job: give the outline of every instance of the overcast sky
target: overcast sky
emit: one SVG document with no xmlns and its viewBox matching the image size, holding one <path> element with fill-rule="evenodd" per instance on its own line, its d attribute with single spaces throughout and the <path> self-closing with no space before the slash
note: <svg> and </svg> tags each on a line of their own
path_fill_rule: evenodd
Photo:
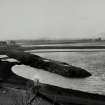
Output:
<svg viewBox="0 0 105 105">
<path fill-rule="evenodd" d="M 58 38 L 79 38 L 96 37 L 99 35 L 96 35 L 102 32 L 105 32 L 105 0 L 0 0 L 0 39 L 34 39 L 45 38 L 43 39 L 49 38 L 53 38 L 51 39 Z"/>
</svg>

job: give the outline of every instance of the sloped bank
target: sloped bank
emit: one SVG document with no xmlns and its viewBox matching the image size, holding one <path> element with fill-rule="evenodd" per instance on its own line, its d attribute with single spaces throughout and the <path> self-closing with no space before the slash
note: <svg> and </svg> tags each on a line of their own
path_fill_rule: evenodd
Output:
<svg viewBox="0 0 105 105">
<path fill-rule="evenodd" d="M 6 53 L 9 57 L 14 58 L 18 60 L 23 64 L 28 65 L 32 67 L 33 67 L 46 70 L 47 71 L 51 72 L 67 77 L 71 77 L 82 78 L 91 76 L 91 74 L 87 71 L 79 67 L 73 66 L 68 64 L 64 62 L 61 62 L 48 59 L 43 58 L 39 56 L 28 53 L 22 51 L 16 50 L 8 50 Z"/>
<path fill-rule="evenodd" d="M 68 89 L 64 89 L 59 87 L 47 85 L 46 84 L 42 84 L 40 88 L 39 86 L 39 90 L 37 95 L 42 98 L 41 102 L 43 103 L 43 99 L 51 103 L 54 103 L 56 105 L 66 105 L 64 104 L 68 105 L 72 104 L 73 105 L 105 105 L 105 96 L 96 94 L 89 93 L 76 90 Z M 19 88 L 19 85 L 23 85 L 26 86 L 27 81 L 30 81 L 22 77 L 16 75 L 11 72 L 11 67 L 17 64 L 20 65 L 21 63 L 12 62 L 4 61 L 0 61 L 0 73 L 2 73 L 1 76 L 0 76 L 3 81 L 4 82 L 11 83 L 15 85 L 13 86 L 18 85 Z M 50 105 L 51 104 L 47 104 L 45 105 Z M 56 100 L 55 98 L 56 96 Z M 44 105 L 46 104 L 42 104 Z M 57 104 L 58 103 L 60 104 Z"/>
<path fill-rule="evenodd" d="M 85 92 L 77 90 L 70 89 L 66 89 L 59 87 L 48 85 L 46 84 L 38 90 L 40 91 L 39 95 L 41 92 L 41 94 L 49 98 L 50 99 L 52 99 L 58 102 L 59 103 L 66 105 L 105 105 L 105 97 L 104 95 L 100 95 L 98 94 Z"/>
</svg>

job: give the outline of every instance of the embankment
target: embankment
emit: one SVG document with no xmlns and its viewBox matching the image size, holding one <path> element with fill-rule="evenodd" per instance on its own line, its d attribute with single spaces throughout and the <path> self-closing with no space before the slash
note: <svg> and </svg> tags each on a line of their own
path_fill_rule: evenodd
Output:
<svg viewBox="0 0 105 105">
<path fill-rule="evenodd" d="M 28 65 L 32 67 L 38 68 L 39 69 L 43 69 L 47 71 L 51 72 L 67 77 L 69 77 L 82 78 L 91 76 L 91 74 L 87 71 L 79 67 L 73 66 L 68 64 L 64 62 L 61 62 L 48 59 L 44 58 L 43 58 L 39 56 L 24 52 L 17 50 L 9 50 L 6 52 L 6 56 L 7 55 L 12 58 L 14 58 L 18 60 L 23 64 Z"/>
<path fill-rule="evenodd" d="M 105 49 L 105 46 L 65 46 L 61 45 L 63 46 L 39 46 L 25 47 L 18 47 L 18 50 L 26 51 L 30 50 L 41 49 Z"/>
<path fill-rule="evenodd" d="M 49 98 L 54 100 L 54 99 L 59 103 L 68 105 L 72 104 L 70 105 L 105 105 L 105 96 L 103 95 L 95 94 L 86 92 L 78 91 L 80 90 L 65 89 L 58 87 L 48 85 L 44 85 L 43 87 L 38 90 L 42 93 L 40 94 L 42 94 L 48 97 L 49 97 Z"/>
</svg>

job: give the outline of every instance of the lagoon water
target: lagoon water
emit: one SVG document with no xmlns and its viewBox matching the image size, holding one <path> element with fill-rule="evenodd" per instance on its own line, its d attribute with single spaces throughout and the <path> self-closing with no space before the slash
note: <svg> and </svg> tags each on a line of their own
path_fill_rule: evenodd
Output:
<svg viewBox="0 0 105 105">
<path fill-rule="evenodd" d="M 39 80 L 39 82 L 46 84 L 50 84 L 51 85 L 60 87 L 64 88 L 71 89 L 79 90 L 92 93 L 105 94 L 105 87 L 104 89 L 105 83 L 104 84 L 102 83 L 100 78 L 96 77 L 92 76 L 94 77 L 91 77 L 83 79 L 72 79 L 61 76 L 57 74 L 51 73 L 47 71 L 40 69 L 35 68 L 24 65 L 14 65 L 16 66 L 12 67 L 12 71 L 16 74 L 18 75 L 34 81 Z"/>
<path fill-rule="evenodd" d="M 65 43 L 61 44 L 35 44 L 31 45 L 33 44 L 27 44 L 21 43 L 18 45 L 21 45 L 23 47 L 29 47 L 42 46 L 40 47 L 45 46 L 105 46 L 105 42 L 93 42 L 89 43 L 91 42 L 88 42 L 84 43 L 69 43 L 63 44 Z"/>
<path fill-rule="evenodd" d="M 33 51 L 30 51 L 30 53 L 38 55 L 42 57 L 59 61 L 66 62 L 75 66 L 81 67 L 92 73 L 92 76 L 87 78 L 79 79 L 69 78 L 69 79 L 52 73 L 41 70 L 40 71 L 37 69 L 28 67 L 28 66 L 21 65 L 16 67 L 16 65 L 13 71 L 18 74 L 22 76 L 27 77 L 33 80 L 33 79 L 37 78 L 41 81 L 40 82 L 57 86 L 61 87 L 66 88 L 74 89 L 88 92 L 100 94 L 105 94 L 105 54 L 104 50 L 102 51 L 101 52 L 98 48 L 98 51 L 88 51 L 88 48 L 87 51 L 81 51 L 77 52 L 73 51 L 72 52 L 60 51 L 59 50 L 65 50 L 63 49 L 59 49 L 56 51 L 52 51 L 48 52 L 44 50 L 39 53 L 37 50 Z M 24 70 L 24 74 L 22 74 L 21 70 Z M 42 52 L 45 51 L 44 53 Z"/>
<path fill-rule="evenodd" d="M 99 51 L 91 51 L 93 52 L 86 50 L 88 51 L 72 52 L 59 52 L 59 50 L 58 48 L 58 52 L 52 52 L 48 53 L 50 52 L 38 53 L 33 52 L 31 53 L 36 54 L 42 57 L 44 57 L 50 59 L 56 60 L 64 62 L 66 62 L 75 66 L 81 67 L 85 69 L 91 73 L 92 73 L 92 76 L 88 78 L 80 79 L 74 79 L 70 78 L 69 81 L 70 81 L 69 84 L 71 87 L 71 88 L 80 90 L 85 91 L 91 92 L 94 93 L 105 94 L 105 53 L 103 49 L 103 51 L 97 50 Z M 65 79 L 64 85 L 68 85 Z M 59 84 L 60 80 L 58 83 Z M 56 78 L 55 76 L 54 78 Z"/>
<path fill-rule="evenodd" d="M 75 66 L 81 67 L 87 70 L 93 74 L 95 76 L 104 77 L 105 67 L 105 50 L 101 51 L 100 49 L 97 51 L 92 51 L 91 49 L 86 51 L 85 49 L 85 51 L 81 50 L 80 52 L 80 50 L 76 52 L 77 51 L 72 51 L 71 49 L 71 52 L 67 52 L 69 51 L 65 52 L 65 48 L 61 50 L 64 50 L 64 52 L 63 51 L 59 51 L 60 49 L 55 49 L 57 50 L 53 52 L 51 48 L 51 52 L 47 51 L 49 52 L 44 52 L 43 54 L 44 49 L 43 52 L 41 49 L 41 52 L 38 52 L 38 50 L 32 51 L 33 52 L 29 51 L 33 54 L 35 54 L 45 58 L 51 59 L 59 61 L 66 62 L 69 64 L 71 64 Z"/>
</svg>

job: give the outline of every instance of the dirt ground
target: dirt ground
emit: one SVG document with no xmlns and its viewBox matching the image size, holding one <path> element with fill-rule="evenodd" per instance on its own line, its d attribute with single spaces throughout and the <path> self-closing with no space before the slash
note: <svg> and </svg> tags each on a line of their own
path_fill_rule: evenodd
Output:
<svg viewBox="0 0 105 105">
<path fill-rule="evenodd" d="M 27 92 L 23 90 L 18 90 L 10 88 L 12 89 L 2 88 L 0 90 L 0 105 L 27 105 L 29 100 L 32 100 L 30 99 L 34 96 L 32 94 L 28 93 Z M 32 103 L 28 105 L 53 105 L 40 97 L 36 97 Z"/>
</svg>

